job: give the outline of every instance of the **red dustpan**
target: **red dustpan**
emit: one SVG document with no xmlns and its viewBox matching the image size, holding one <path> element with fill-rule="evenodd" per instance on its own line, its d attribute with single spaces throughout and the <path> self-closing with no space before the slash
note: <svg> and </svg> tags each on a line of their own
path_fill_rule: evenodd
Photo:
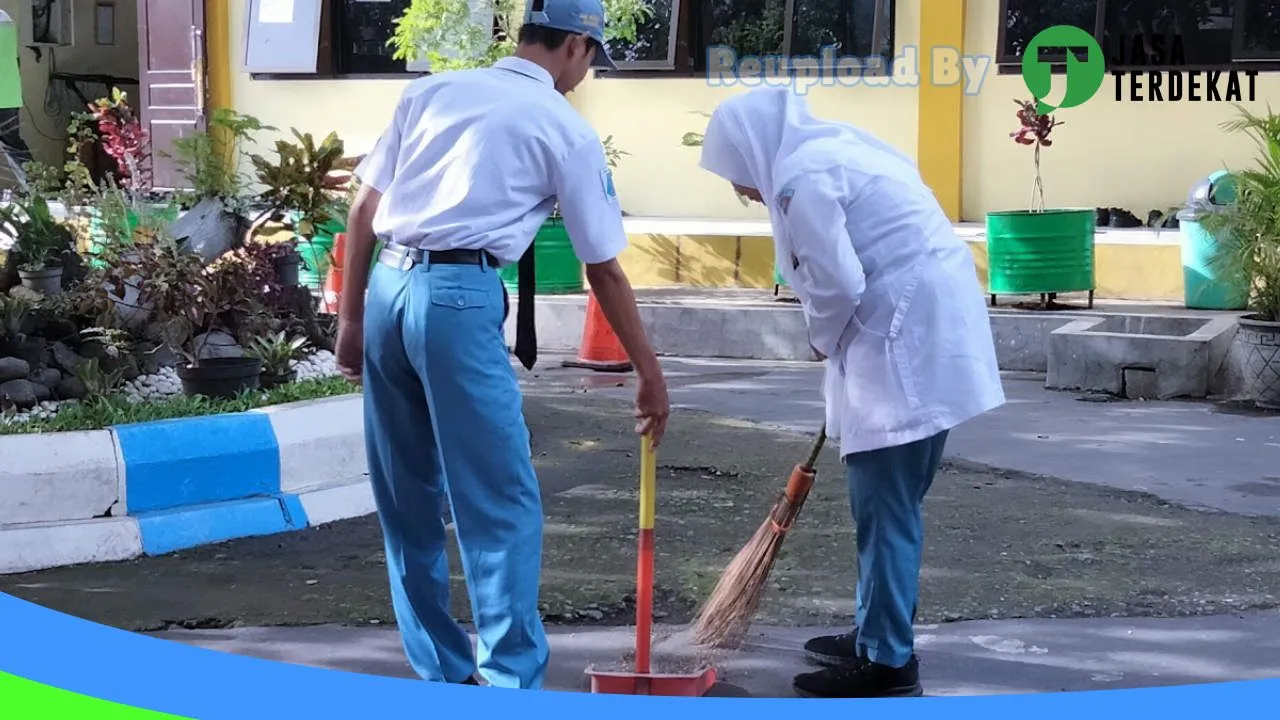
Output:
<svg viewBox="0 0 1280 720">
<path fill-rule="evenodd" d="M 642 437 L 640 497 L 640 512 L 637 571 L 635 672 L 587 670 L 593 693 L 630 695 L 679 696 L 704 696 L 717 683 L 717 675 L 714 668 L 705 668 L 693 674 L 655 673 L 651 670 L 652 615 L 654 572 L 654 552 L 653 529 L 655 516 L 656 458 L 648 435 Z"/>
</svg>

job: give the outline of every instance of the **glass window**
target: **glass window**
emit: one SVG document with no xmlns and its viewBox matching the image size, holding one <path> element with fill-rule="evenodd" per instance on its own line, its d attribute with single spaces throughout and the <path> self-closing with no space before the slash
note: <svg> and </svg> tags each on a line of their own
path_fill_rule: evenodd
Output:
<svg viewBox="0 0 1280 720">
<path fill-rule="evenodd" d="M 672 41 L 672 28 L 678 24 L 679 6 L 678 0 L 649 0 L 648 4 L 652 11 L 649 17 L 637 26 L 636 42 L 632 43 L 616 40 L 609 42 L 609 54 L 621 70 L 629 67 L 673 67 L 674 59 L 674 47 Z M 688 3 L 697 0 L 683 0 Z"/>
<path fill-rule="evenodd" d="M 705 0 L 709 5 L 709 30 L 707 37 L 707 45 L 725 45 L 733 48 L 739 57 L 778 54 L 784 52 L 786 0 Z"/>
<path fill-rule="evenodd" d="M 334 31 L 339 72 L 346 74 L 390 74 L 406 72 L 406 62 L 392 58 L 394 50 L 388 43 L 394 33 L 395 21 L 403 15 L 409 6 L 411 0 L 386 0 L 375 2 L 360 0 L 339 0 L 336 4 Z"/>
<path fill-rule="evenodd" d="M 1104 20 L 1103 48 L 1111 66 L 1148 67 L 1206 66 L 1229 65 L 1232 60 L 1233 21 L 1233 0 L 1107 0 Z"/>
<path fill-rule="evenodd" d="M 1002 45 L 998 52 L 1000 63 L 1020 63 L 1026 48 L 1034 37 L 1047 28 L 1059 25 L 1073 25 L 1093 33 L 1097 25 L 1098 0 L 1004 0 Z M 1050 61 L 1050 56 L 1041 58 Z"/>
<path fill-rule="evenodd" d="M 826 47 L 834 46 L 836 54 L 866 58 L 878 53 L 887 64 L 892 58 L 892 19 L 895 15 L 893 0 L 795 0 L 790 49 L 791 55 L 817 55 Z M 877 5 L 886 5 L 887 12 L 882 16 L 877 47 Z"/>
<path fill-rule="evenodd" d="M 1238 21 L 1241 26 L 1241 43 L 1236 60 L 1261 59 L 1274 59 L 1280 57 L 1280 3 L 1270 0 L 1243 0 L 1242 14 Z"/>
</svg>

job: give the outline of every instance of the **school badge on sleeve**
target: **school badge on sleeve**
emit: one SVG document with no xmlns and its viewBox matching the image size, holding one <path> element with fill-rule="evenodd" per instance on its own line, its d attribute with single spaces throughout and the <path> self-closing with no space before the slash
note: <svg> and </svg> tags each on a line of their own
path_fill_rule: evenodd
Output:
<svg viewBox="0 0 1280 720">
<path fill-rule="evenodd" d="M 616 192 L 611 169 L 607 168 L 600 171 L 600 176 L 602 185 L 602 189 L 607 199 L 611 201 L 616 200 Z"/>
<path fill-rule="evenodd" d="M 787 214 L 790 204 L 795 192 L 793 188 L 787 187 L 778 193 L 776 201 L 779 209 L 782 214 Z"/>
</svg>

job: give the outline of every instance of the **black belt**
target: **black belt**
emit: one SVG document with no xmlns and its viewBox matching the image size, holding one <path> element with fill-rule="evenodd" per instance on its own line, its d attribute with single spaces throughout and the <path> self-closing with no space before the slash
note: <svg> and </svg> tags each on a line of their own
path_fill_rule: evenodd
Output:
<svg viewBox="0 0 1280 720">
<path fill-rule="evenodd" d="M 518 300 L 515 347 L 513 352 L 526 369 L 532 369 L 537 359 L 536 327 L 534 309 L 535 280 L 533 247 L 532 243 L 518 262 Z M 429 251 L 390 242 L 385 244 L 379 255 L 379 262 L 405 271 L 419 264 L 487 265 L 498 268 L 501 264 L 489 251 L 469 249 L 434 250 Z M 506 298 L 506 290 L 504 285 L 504 305 Z"/>
</svg>

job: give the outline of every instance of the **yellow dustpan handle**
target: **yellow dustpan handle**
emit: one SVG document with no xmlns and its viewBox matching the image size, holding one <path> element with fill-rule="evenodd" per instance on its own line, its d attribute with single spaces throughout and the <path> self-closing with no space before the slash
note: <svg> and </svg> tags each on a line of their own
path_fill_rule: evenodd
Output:
<svg viewBox="0 0 1280 720">
<path fill-rule="evenodd" d="M 641 470 L 639 496 L 640 500 L 639 530 L 652 530 L 655 524 L 656 464 L 655 454 L 650 437 L 642 434 L 641 449 Z"/>
</svg>

